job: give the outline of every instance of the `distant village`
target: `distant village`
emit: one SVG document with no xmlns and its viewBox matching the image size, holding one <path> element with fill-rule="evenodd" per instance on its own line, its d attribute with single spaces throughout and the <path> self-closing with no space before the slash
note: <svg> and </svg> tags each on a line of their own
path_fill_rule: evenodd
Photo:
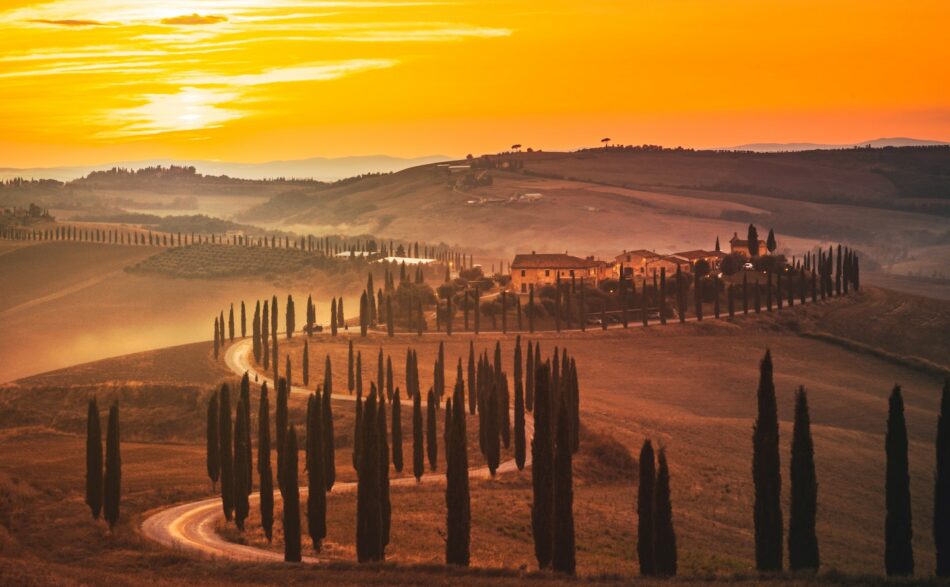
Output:
<svg viewBox="0 0 950 587">
<path fill-rule="evenodd" d="M 563 253 L 541 253 L 517 254 L 509 266 L 512 289 L 519 293 L 527 293 L 531 288 L 554 284 L 559 280 L 583 281 L 595 287 L 605 280 L 645 278 L 663 272 L 674 274 L 678 271 L 691 274 L 697 272 L 702 276 L 712 273 L 725 272 L 731 274 L 745 267 L 752 257 L 757 257 L 760 251 L 774 252 L 776 248 L 774 233 L 770 231 L 768 241 L 756 240 L 756 247 L 750 247 L 749 240 L 740 238 L 736 232 L 729 241 L 729 253 L 722 251 L 717 237 L 714 250 L 697 249 L 670 253 L 660 253 L 644 249 L 623 251 L 610 260 L 599 260 L 592 257 L 583 258 Z"/>
</svg>

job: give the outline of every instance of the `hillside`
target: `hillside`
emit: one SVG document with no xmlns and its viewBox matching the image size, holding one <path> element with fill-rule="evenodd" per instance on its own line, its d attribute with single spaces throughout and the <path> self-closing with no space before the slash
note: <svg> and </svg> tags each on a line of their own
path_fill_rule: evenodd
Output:
<svg viewBox="0 0 950 587">
<path fill-rule="evenodd" d="M 862 268 L 889 271 L 891 264 L 903 276 L 907 261 L 925 259 L 942 269 L 926 276 L 950 278 L 950 233 L 940 212 L 950 201 L 950 148 L 834 150 L 772 154 L 608 149 L 573 153 L 522 153 L 473 162 L 484 167 L 454 173 L 446 166 L 422 166 L 387 176 L 373 177 L 317 190 L 300 189 L 277 196 L 242 213 L 239 218 L 292 230 L 331 230 L 368 232 L 401 239 L 422 238 L 456 244 L 483 254 L 480 262 L 490 263 L 527 250 L 565 251 L 611 257 L 625 249 L 645 248 L 660 251 L 711 249 L 717 235 L 723 243 L 735 232 L 743 234 L 748 223 L 776 229 L 780 252 L 795 255 L 822 244 L 844 242 L 864 253 Z"/>
</svg>

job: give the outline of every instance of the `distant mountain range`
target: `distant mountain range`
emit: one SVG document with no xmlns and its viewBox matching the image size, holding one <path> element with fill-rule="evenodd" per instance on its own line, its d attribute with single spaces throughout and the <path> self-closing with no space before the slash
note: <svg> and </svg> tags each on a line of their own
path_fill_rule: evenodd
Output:
<svg viewBox="0 0 950 587">
<path fill-rule="evenodd" d="M 754 143 L 722 148 L 726 150 L 765 152 L 790 152 L 799 151 L 844 149 L 865 147 L 878 148 L 890 147 L 941 146 L 950 144 L 949 142 L 899 137 L 892 138 L 882 138 L 849 144 L 794 143 Z"/>
<path fill-rule="evenodd" d="M 336 158 L 326 158 L 318 157 L 305 159 L 256 163 L 236 163 L 216 161 L 195 161 L 163 159 L 115 162 L 97 165 L 52 167 L 42 168 L 0 168 L 0 180 L 18 177 L 67 181 L 85 176 L 94 171 L 117 167 L 134 169 L 162 165 L 194 166 L 198 173 L 209 175 L 223 175 L 245 179 L 294 178 L 332 181 L 368 173 L 383 173 L 394 172 L 415 166 L 451 160 L 448 156 L 437 155 L 413 158 L 403 158 L 379 155 L 375 156 L 356 156 Z"/>
</svg>

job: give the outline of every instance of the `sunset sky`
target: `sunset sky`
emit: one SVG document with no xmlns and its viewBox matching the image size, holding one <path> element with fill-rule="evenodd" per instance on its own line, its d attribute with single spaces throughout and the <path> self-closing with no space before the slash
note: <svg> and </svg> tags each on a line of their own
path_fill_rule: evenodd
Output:
<svg viewBox="0 0 950 587">
<path fill-rule="evenodd" d="M 0 167 L 64 165 L 162 157 L 248 161 L 370 154 L 409 156 L 495 152 L 516 143 L 547 149 L 578 148 L 608 136 L 616 142 L 711 147 L 753 142 L 846 142 L 894 136 L 950 140 L 950 2 L 944 0 L 473 0 L 466 1 L 338 0 L 158 0 L 0 0 Z"/>
</svg>

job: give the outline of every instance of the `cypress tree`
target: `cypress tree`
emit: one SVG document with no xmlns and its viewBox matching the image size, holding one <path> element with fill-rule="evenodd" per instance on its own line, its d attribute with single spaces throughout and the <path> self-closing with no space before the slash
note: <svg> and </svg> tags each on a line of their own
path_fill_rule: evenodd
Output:
<svg viewBox="0 0 950 587">
<path fill-rule="evenodd" d="M 801 386 L 796 395 L 794 428 L 792 441 L 790 474 L 791 484 L 791 497 L 788 540 L 789 566 L 791 570 L 816 570 L 820 567 L 819 552 L 815 526 L 817 507 L 817 484 L 814 461 L 814 453 L 810 427 L 810 419 L 806 392 Z"/>
<path fill-rule="evenodd" d="M 230 403 L 230 391 L 227 384 L 222 384 L 219 393 L 219 414 L 218 421 L 221 476 L 221 495 L 224 514 L 227 521 L 231 521 L 234 508 L 234 476 L 232 446 L 232 427 Z"/>
<path fill-rule="evenodd" d="M 330 324 L 332 336 L 337 336 L 338 327 L 337 318 L 337 300 L 334 296 L 333 300 L 332 298 L 330 314 L 331 312 L 331 324 Z"/>
<path fill-rule="evenodd" d="M 103 451 L 100 418 L 96 399 L 94 395 L 89 399 L 87 414 L 86 470 L 86 491 L 85 502 L 90 508 L 92 517 L 98 520 L 102 508 L 103 494 Z M 210 477 L 211 473 L 211 462 L 209 458 L 208 468 Z M 212 405 L 216 405 L 216 401 L 212 395 Z M 216 481 L 217 470 L 211 480 Z"/>
<path fill-rule="evenodd" d="M 241 338 L 246 338 L 246 312 L 245 303 L 242 299 L 240 309 L 240 318 Z"/>
<path fill-rule="evenodd" d="M 533 283 L 529 289 L 529 299 L 527 311 L 528 312 L 529 330 L 530 333 L 534 333 L 534 322 L 535 314 L 537 310 L 535 306 L 534 299 L 534 288 Z"/>
<path fill-rule="evenodd" d="M 437 468 L 438 452 L 437 429 L 436 431 L 437 421 L 436 417 L 437 401 L 433 389 L 430 387 L 427 398 L 427 420 L 426 433 L 427 453 L 430 470 L 435 471 Z"/>
<path fill-rule="evenodd" d="M 322 415 L 324 419 L 322 429 L 324 434 L 323 439 L 324 461 L 325 468 L 324 477 L 327 491 L 330 491 L 335 483 L 335 450 L 334 431 L 332 411 L 332 375 L 331 364 L 329 355 L 327 355 L 325 362 L 324 380 L 322 402 L 323 402 Z"/>
<path fill-rule="evenodd" d="M 220 475 L 220 463 L 219 456 L 218 403 L 217 394 L 213 391 L 208 404 L 206 434 L 207 432 L 206 445 L 206 466 L 208 475 L 212 482 L 212 492 L 214 492 L 217 481 Z M 101 434 L 99 434 L 99 439 L 100 447 L 99 449 L 100 473 L 101 478 Z M 98 517 L 98 512 L 94 510 L 94 517 Z M 98 420 L 95 425 L 98 432 Z"/>
<path fill-rule="evenodd" d="M 514 420 L 514 443 L 515 461 L 519 470 L 523 470 L 525 464 L 526 452 L 525 421 L 525 407 L 523 387 L 520 377 L 516 377 L 515 381 Z"/>
<path fill-rule="evenodd" d="M 660 320 L 662 325 L 666 324 L 667 317 L 666 310 L 666 269 L 661 267 L 660 274 Z M 604 329 L 606 329 L 606 321 L 603 324 Z"/>
<path fill-rule="evenodd" d="M 392 308 L 392 296 L 387 294 L 386 301 L 386 317 L 387 333 L 389 337 L 394 337 L 394 318 Z"/>
<path fill-rule="evenodd" d="M 298 448 L 295 427 L 291 425 L 285 435 L 285 441 L 284 448 L 278 453 L 283 455 L 283 476 L 280 480 L 279 485 L 282 489 L 283 501 L 283 525 L 286 562 L 301 562 L 301 531 L 298 474 Z"/>
<path fill-rule="evenodd" d="M 381 500 L 380 466 L 378 461 L 379 451 L 377 440 L 377 426 L 372 424 L 377 421 L 376 394 L 371 393 L 365 402 L 362 414 L 368 424 L 361 427 L 361 447 L 358 471 L 356 549 L 359 562 L 381 561 L 384 557 L 382 536 L 383 524 L 383 516 Z"/>
<path fill-rule="evenodd" d="M 263 356 L 262 366 L 266 371 L 269 367 L 270 348 L 269 339 L 269 302 L 266 300 L 264 301 L 261 324 L 261 341 Z M 278 445 L 278 453 L 280 452 L 280 448 Z"/>
<path fill-rule="evenodd" d="M 385 405 L 385 397 L 380 389 L 377 393 L 378 400 L 377 423 L 377 440 L 379 453 L 377 458 L 380 469 L 380 497 L 382 520 L 381 538 L 383 554 L 390 541 L 391 513 L 389 470 L 390 465 L 387 420 Z"/>
<path fill-rule="evenodd" d="M 447 509 L 446 564 L 468 566 L 470 559 L 470 528 L 471 522 L 470 499 L 464 397 L 464 383 L 461 376 L 461 363 L 459 363 L 458 374 L 453 397 L 450 403 L 451 417 L 447 418 L 446 429 L 447 444 L 446 449 L 446 501 Z"/>
<path fill-rule="evenodd" d="M 247 429 L 245 418 L 245 406 L 243 398 L 239 398 L 236 411 L 234 442 L 234 482 L 235 520 L 237 527 L 240 531 L 244 531 L 244 522 L 249 513 L 249 507 L 247 481 L 248 472 L 246 469 L 248 461 L 248 454 Z"/>
<path fill-rule="evenodd" d="M 401 424 L 401 401 L 399 388 L 397 387 L 393 395 L 392 414 L 392 460 L 395 471 L 401 473 L 403 469 L 402 427 Z"/>
<path fill-rule="evenodd" d="M 742 294 L 743 314 L 747 316 L 749 307 L 748 300 L 748 273 L 744 271 L 743 274 L 742 290 Z"/>
<path fill-rule="evenodd" d="M 338 299 L 337 306 L 337 322 L 338 328 L 342 327 L 346 331 L 348 331 L 348 325 L 345 320 L 344 307 L 343 298 L 342 296 Z"/>
<path fill-rule="evenodd" d="M 703 319 L 702 293 L 703 289 L 703 283 L 698 272 L 694 272 L 694 285 L 695 311 L 697 319 L 700 323 Z"/>
<path fill-rule="evenodd" d="M 889 413 L 887 422 L 886 445 L 886 512 L 885 535 L 885 562 L 887 576 L 897 576 L 912 575 L 914 571 L 914 560 L 912 546 L 912 521 L 908 453 L 908 443 L 903 400 L 900 386 L 895 386 L 889 400 Z"/>
<path fill-rule="evenodd" d="M 273 481 L 271 465 L 271 451 L 268 389 L 265 381 L 261 387 L 258 417 L 259 421 L 258 428 L 259 435 L 258 446 L 258 462 L 257 467 L 260 483 L 259 495 L 260 499 L 261 523 L 268 541 L 272 541 L 272 534 L 274 511 L 274 500 Z"/>
<path fill-rule="evenodd" d="M 360 299 L 359 315 L 360 325 L 360 334 L 363 338 L 366 336 L 369 322 L 369 318 L 367 300 L 366 292 L 363 292 Z"/>
<path fill-rule="evenodd" d="M 663 576 L 675 576 L 677 572 L 677 548 L 672 516 L 672 508 L 670 495 L 669 472 L 665 451 L 661 446 L 658 453 L 658 466 L 654 499 L 654 561 L 656 574 Z"/>
<path fill-rule="evenodd" d="M 573 488 L 571 427 L 569 409 L 566 403 L 560 402 L 556 439 L 556 451 L 554 465 L 555 478 L 554 489 L 554 511 L 555 515 L 552 566 L 555 571 L 573 575 L 576 569 L 575 546 L 575 535 L 573 509 Z"/>
<path fill-rule="evenodd" d="M 359 456 L 362 440 L 361 427 L 364 403 L 363 405 L 362 389 L 357 389 L 354 424 L 354 432 L 352 452 L 352 463 L 354 470 L 359 471 L 360 458 Z"/>
<path fill-rule="evenodd" d="M 234 308 L 232 303 L 229 310 L 228 326 L 228 330 L 229 340 L 233 342 L 235 334 L 235 325 Z"/>
<path fill-rule="evenodd" d="M 535 388 L 534 433 L 532 444 L 532 479 L 533 493 L 532 516 L 532 531 L 534 542 L 535 555 L 541 569 L 548 568 L 552 561 L 553 552 L 554 482 L 553 434 L 550 418 L 551 403 L 550 394 L 550 364 L 536 364 Z"/>
<path fill-rule="evenodd" d="M 311 396 L 312 408 L 308 416 L 307 452 L 309 456 L 308 471 L 308 488 L 307 517 L 308 531 L 315 551 L 320 553 L 322 540 L 326 537 L 326 482 L 324 476 L 325 471 L 323 441 L 323 430 L 322 397 L 319 391 Z"/>
<path fill-rule="evenodd" d="M 309 385 L 309 346 L 308 341 L 306 338 L 304 342 L 302 362 L 302 376 L 304 385 L 307 386 Z M 289 361 L 289 354 L 288 356 L 288 363 Z"/>
<path fill-rule="evenodd" d="M 246 426 L 246 434 L 247 450 L 245 456 L 246 463 L 245 466 L 245 480 L 246 494 L 250 495 L 253 484 L 253 470 L 252 445 L 250 437 L 251 432 L 250 417 L 251 419 L 250 402 L 250 382 L 249 375 L 246 371 L 241 379 L 240 394 L 240 398 L 243 402 L 243 414 Z"/>
<path fill-rule="evenodd" d="M 220 339 L 220 335 L 218 325 L 218 318 L 215 318 L 214 328 L 213 351 L 213 355 L 216 360 L 219 356 L 219 348 L 221 343 Z"/>
<path fill-rule="evenodd" d="M 283 471 L 283 451 L 282 447 L 286 446 L 286 438 L 288 423 L 288 392 L 286 380 L 279 378 L 277 386 L 277 392 L 275 414 L 275 426 L 277 445 L 279 447 L 277 451 L 277 473 L 278 487 L 283 496 L 285 489 L 283 485 L 284 476 Z"/>
<path fill-rule="evenodd" d="M 108 522 L 110 529 L 114 527 L 119 518 L 121 495 L 121 464 L 120 445 L 119 412 L 118 401 L 110 405 L 106 442 L 106 451 L 103 496 L 103 510 L 104 518 Z"/>
<path fill-rule="evenodd" d="M 943 387 L 940 412 L 937 425 L 934 517 L 933 522 L 936 556 L 936 573 L 938 577 L 950 577 L 950 379 L 946 379 Z"/>
<path fill-rule="evenodd" d="M 767 350 L 760 364 L 760 379 L 757 393 L 758 401 L 758 415 L 754 426 L 753 445 L 753 476 L 755 488 L 754 518 L 755 528 L 755 552 L 757 569 L 761 571 L 779 571 L 782 567 L 782 543 L 783 539 L 781 501 L 781 481 L 779 447 L 779 431 L 775 391 L 772 374 L 773 370 L 770 352 Z"/>
<path fill-rule="evenodd" d="M 642 576 L 650 576 L 655 574 L 655 513 L 654 506 L 656 474 L 654 453 L 651 442 L 648 438 L 643 444 L 639 456 L 639 487 L 637 501 L 638 526 L 637 533 L 637 549 L 640 572 Z"/>
<path fill-rule="evenodd" d="M 392 362 L 391 356 L 387 355 L 386 368 L 386 391 L 387 399 L 392 400 L 394 392 L 394 378 Z"/>
<path fill-rule="evenodd" d="M 534 355 L 532 348 L 532 344 L 529 340 L 526 351 L 525 372 L 525 407 L 528 412 L 532 411 L 533 407 L 534 393 L 535 364 Z"/>
<path fill-rule="evenodd" d="M 474 354 L 474 348 L 473 341 L 470 341 L 467 369 L 468 381 L 468 395 L 469 413 L 474 415 L 476 412 L 477 399 L 476 382 L 476 374 Z"/>
<path fill-rule="evenodd" d="M 348 363 L 347 380 L 348 390 L 351 396 L 355 387 L 354 364 L 354 353 L 352 340 L 350 340 L 348 349 Z"/>
<path fill-rule="evenodd" d="M 424 472 L 423 422 L 421 407 L 421 393 L 412 394 L 413 404 L 413 472 L 418 482 Z"/>
<path fill-rule="evenodd" d="M 252 323 L 252 341 L 253 353 L 255 361 L 259 363 L 262 359 L 261 338 L 261 326 L 260 301 L 257 301 L 254 316 Z"/>
<path fill-rule="evenodd" d="M 501 422 L 499 416 L 499 398 L 501 391 L 498 384 L 498 379 L 486 376 L 485 389 L 487 393 L 484 405 L 484 415 L 482 419 L 485 437 L 485 454 L 490 474 L 493 479 L 500 462 L 500 449 L 501 445 L 499 435 Z"/>
</svg>

